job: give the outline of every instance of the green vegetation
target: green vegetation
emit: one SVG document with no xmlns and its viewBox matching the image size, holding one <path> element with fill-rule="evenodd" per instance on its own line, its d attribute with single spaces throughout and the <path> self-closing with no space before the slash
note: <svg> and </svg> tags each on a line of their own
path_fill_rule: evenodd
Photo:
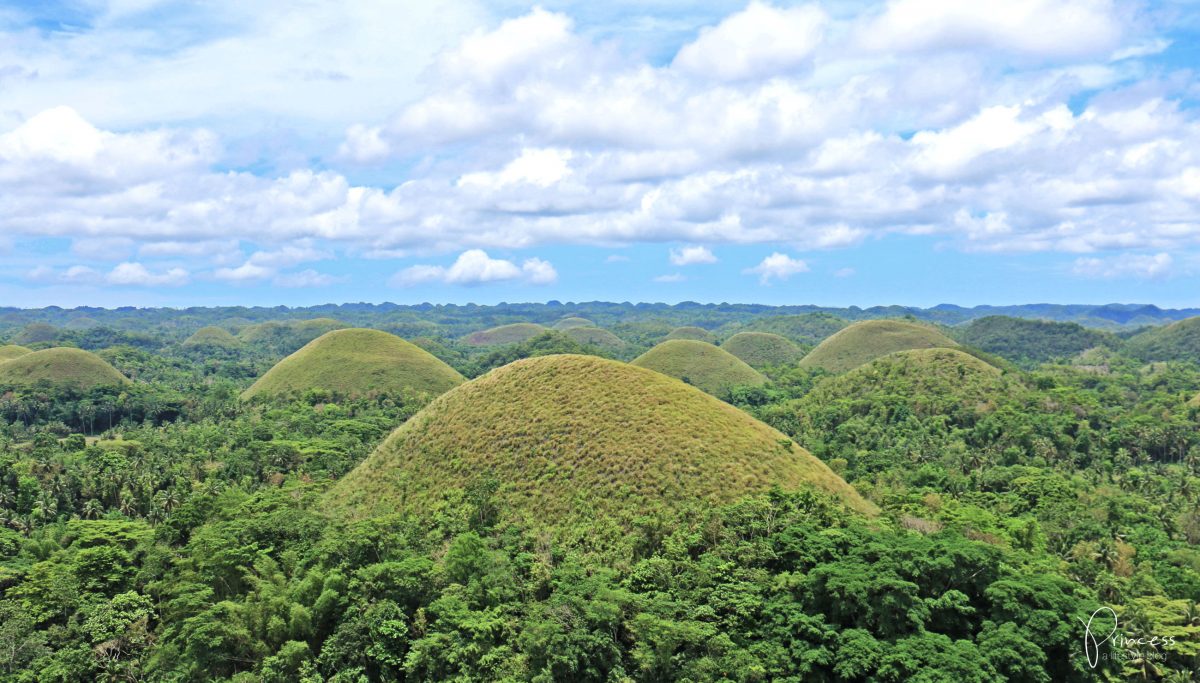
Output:
<svg viewBox="0 0 1200 683">
<path fill-rule="evenodd" d="M 45 323 L 31 323 L 25 327 L 10 340 L 12 344 L 25 346 L 26 345 L 54 343 L 58 338 L 60 331 L 53 326 Z"/>
<path fill-rule="evenodd" d="M 787 363 L 763 367 L 768 384 L 733 387 L 721 403 L 671 378 L 597 357 L 553 356 L 563 352 L 631 357 L 683 325 L 715 330 L 720 339 L 751 330 L 790 335 L 847 320 L 908 314 L 956 325 L 981 312 L 946 305 L 930 310 L 551 302 L 478 306 L 352 304 L 308 307 L 0 311 L 0 335 L 6 340 L 34 322 L 57 327 L 56 343 L 90 351 L 134 381 L 85 389 L 48 382 L 0 386 L 0 683 L 55 681 L 297 682 L 456 681 L 825 681 L 830 683 L 1124 681 L 1160 683 L 1200 678 L 1200 358 L 1145 362 L 1121 341 L 1135 324 L 1182 315 L 1150 307 L 997 307 L 992 313 L 1095 319 L 1119 338 L 1065 358 L 1057 354 L 1077 337 L 1069 328 L 989 322 L 992 331 L 1015 334 L 1016 364 L 965 347 L 901 350 L 840 374 Z M 327 389 L 273 401 L 240 401 L 238 395 L 294 349 L 292 336 L 227 348 L 183 346 L 189 332 L 210 324 L 235 329 L 323 316 L 410 337 L 473 381 L 429 403 L 408 393 L 378 393 L 335 400 Z M 572 332 L 545 331 L 523 342 L 476 348 L 461 341 L 469 332 L 523 320 L 550 326 L 569 314 L 586 317 L 627 342 L 620 350 L 582 343 Z M 1118 612 L 1124 649 L 1107 640 L 1095 671 L 1082 660 L 1083 623 L 1102 606 Z M 852 484 L 871 515 L 847 511 L 842 481 Z M 100 323 L 74 330 L 81 315 Z"/>
<path fill-rule="evenodd" d="M 52 348 L 25 354 L 0 364 L 0 386 L 34 386 L 43 383 L 53 386 L 64 386 L 86 391 L 98 387 L 128 384 L 130 380 L 95 354 L 72 348 Z"/>
<path fill-rule="evenodd" d="M 990 316 L 975 320 L 954 332 L 955 338 L 960 342 L 1006 359 L 1027 363 L 1039 363 L 1070 358 L 1095 347 L 1117 347 L 1118 339 L 1110 333 L 1085 328 L 1078 324 L 1013 318 L 1002 316 Z"/>
<path fill-rule="evenodd" d="M 801 348 L 786 338 L 776 334 L 763 332 L 741 332 L 734 335 L 721 344 L 721 348 L 742 360 L 752 367 L 757 368 L 795 363 L 805 354 Z"/>
<path fill-rule="evenodd" d="M 364 329 L 346 329 L 328 332 L 281 361 L 241 395 L 244 400 L 259 398 L 297 397 L 313 391 L 326 392 L 333 397 L 353 397 L 386 393 L 437 396 L 465 381 L 459 373 L 426 351 L 398 337 L 381 331 Z"/>
<path fill-rule="evenodd" d="M 818 368 L 835 373 L 845 372 L 879 357 L 898 351 L 933 347 L 952 348 L 959 345 L 935 328 L 916 323 L 896 320 L 873 320 L 853 324 L 825 340 L 802 359 L 800 365 L 806 368 Z"/>
<path fill-rule="evenodd" d="M 706 329 L 694 326 L 685 326 L 673 328 L 666 337 L 666 340 L 690 340 L 707 342 L 711 343 L 715 341 L 713 334 Z"/>
<path fill-rule="evenodd" d="M 690 340 L 670 340 L 657 345 L 634 360 L 633 365 L 649 369 L 681 380 L 715 396 L 725 398 L 734 387 L 749 386 L 758 386 L 766 383 L 766 378 L 743 361 L 721 348 L 705 342 Z"/>
<path fill-rule="evenodd" d="M 608 350 L 618 350 L 625 347 L 626 343 L 608 330 L 594 327 L 573 327 L 565 331 L 566 335 L 581 345 L 590 346 Z"/>
<path fill-rule="evenodd" d="M 0 347 L 0 362 L 6 361 L 30 353 L 30 349 L 16 345 L 5 345 Z"/>
<path fill-rule="evenodd" d="M 525 342 L 547 331 L 545 327 L 531 323 L 513 323 L 473 333 L 464 338 L 464 343 L 474 346 L 490 346 Z"/>
<path fill-rule="evenodd" d="M 610 549 L 643 515 L 673 516 L 697 502 L 707 506 L 776 487 L 793 490 L 807 484 L 836 495 L 854 509 L 870 512 L 874 508 L 825 466 L 771 428 L 693 388 L 653 372 L 614 361 L 587 356 L 557 355 L 517 361 L 443 395 L 390 436 L 373 455 L 333 487 L 328 498 L 330 506 L 356 518 L 435 509 L 443 492 L 496 482 L 495 496 L 507 521 L 528 529 L 542 529 Z"/>
<path fill-rule="evenodd" d="M 1149 329 L 1128 339 L 1126 351 L 1130 356 L 1145 361 L 1188 361 L 1195 362 L 1200 360 L 1200 317 L 1193 317 L 1162 327 Z"/>
<path fill-rule="evenodd" d="M 568 317 L 560 320 L 553 325 L 553 329 L 563 331 L 565 331 L 576 328 L 592 328 L 596 327 L 595 323 L 585 318 L 579 317 Z"/>
<path fill-rule="evenodd" d="M 224 328 L 213 326 L 207 326 L 196 331 L 183 342 L 183 347 L 200 348 L 215 348 L 228 349 L 235 348 L 241 345 L 241 341 Z"/>
</svg>

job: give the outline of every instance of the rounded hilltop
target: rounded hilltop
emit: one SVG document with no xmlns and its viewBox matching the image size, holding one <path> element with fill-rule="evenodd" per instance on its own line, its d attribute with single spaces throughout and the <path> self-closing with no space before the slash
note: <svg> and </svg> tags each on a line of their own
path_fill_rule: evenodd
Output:
<svg viewBox="0 0 1200 683">
<path fill-rule="evenodd" d="M 464 338 L 464 343 L 475 346 L 484 346 L 513 344 L 527 341 L 547 331 L 546 327 L 532 323 L 513 323 L 484 330 L 473 333 Z"/>
<path fill-rule="evenodd" d="M 930 348 L 895 352 L 878 358 L 845 373 L 821 382 L 798 402 L 800 412 L 815 412 L 845 399 L 865 401 L 884 410 L 893 410 L 897 403 L 904 404 L 909 412 L 922 416 L 947 413 L 958 408 L 985 410 L 999 397 L 1011 393 L 1016 386 L 1006 378 L 1001 370 L 976 357 L 955 349 Z"/>
<path fill-rule="evenodd" d="M 430 509 L 447 489 L 464 489 L 488 477 L 498 481 L 497 497 L 502 518 L 536 529 L 566 530 L 579 523 L 583 535 L 591 532 L 590 520 L 606 517 L 625 527 L 639 516 L 727 502 L 777 486 L 790 490 L 811 485 L 836 497 L 852 509 L 874 514 L 875 508 L 821 462 L 777 431 L 741 411 L 681 382 L 642 368 L 592 356 L 556 355 L 519 360 L 445 393 L 395 431 L 368 459 L 335 485 L 326 498 L 332 508 L 351 518 Z"/>
<path fill-rule="evenodd" d="M 553 325 L 553 329 L 561 331 L 565 331 L 576 328 L 592 328 L 596 327 L 595 323 L 590 320 L 585 318 L 572 316 L 561 319 Z"/>
<path fill-rule="evenodd" d="M 182 343 L 182 347 L 193 348 L 199 347 L 236 348 L 243 345 L 240 340 L 224 328 L 213 326 L 206 326 L 198 330 L 190 336 Z"/>
<path fill-rule="evenodd" d="M 317 318 L 302 320 L 269 321 L 243 327 L 236 338 L 248 345 L 268 348 L 280 352 L 288 353 L 295 350 L 329 331 L 348 328 L 347 324 L 332 318 Z"/>
<path fill-rule="evenodd" d="M 720 348 L 706 342 L 690 340 L 669 340 L 656 345 L 633 361 L 633 365 L 655 371 L 683 381 L 715 396 L 724 397 L 734 386 L 761 386 L 767 382 L 766 378 L 739 358 Z"/>
<path fill-rule="evenodd" d="M 439 395 L 465 381 L 458 372 L 428 352 L 394 335 L 373 329 L 346 329 L 327 332 L 278 363 L 242 394 L 243 399 L 298 396 L 309 390 L 326 390 L 338 396 L 351 397 L 383 392 L 414 392 L 431 396 Z"/>
<path fill-rule="evenodd" d="M 1192 317 L 1162 327 L 1154 328 L 1138 334 L 1128 340 L 1125 350 L 1128 355 L 1146 362 L 1185 360 L 1195 361 L 1200 359 L 1200 317 Z"/>
<path fill-rule="evenodd" d="M 755 368 L 782 365 L 797 362 L 804 354 L 800 347 L 785 337 L 774 333 L 749 331 L 737 333 L 721 344 L 721 348 Z"/>
<path fill-rule="evenodd" d="M 799 362 L 802 367 L 823 369 L 835 373 L 845 372 L 885 355 L 899 351 L 927 348 L 954 348 L 960 345 L 932 326 L 896 320 L 871 320 L 853 324 L 832 335 L 815 348 Z"/>
<path fill-rule="evenodd" d="M 54 386 L 87 391 L 104 386 L 118 386 L 131 383 L 128 379 L 104 360 L 94 354 L 75 348 L 59 347 L 30 352 L 0 363 L 0 385 L 15 386 L 32 386 L 44 381 Z"/>
<path fill-rule="evenodd" d="M 22 346 L 13 344 L 9 345 L 0 346 L 0 363 L 30 353 L 31 350 Z"/>
<path fill-rule="evenodd" d="M 41 322 L 35 322 L 27 325 L 11 339 L 12 343 L 18 345 L 26 345 L 46 343 L 51 343 L 58 339 L 59 331 L 57 328 L 49 324 Z"/>
<path fill-rule="evenodd" d="M 707 330 L 703 328 L 695 326 L 683 326 L 675 328 L 668 333 L 665 340 L 689 340 L 709 342 L 713 342 L 715 337 Z"/>
<path fill-rule="evenodd" d="M 611 350 L 621 349 L 626 346 L 626 342 L 608 330 L 595 327 L 573 327 L 564 331 L 564 334 L 579 344 Z"/>
</svg>

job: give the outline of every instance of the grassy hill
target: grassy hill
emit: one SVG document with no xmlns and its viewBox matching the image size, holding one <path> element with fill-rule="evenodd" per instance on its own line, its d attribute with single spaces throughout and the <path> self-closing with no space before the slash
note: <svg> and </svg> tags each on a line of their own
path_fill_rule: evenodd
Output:
<svg viewBox="0 0 1200 683">
<path fill-rule="evenodd" d="M 971 355 L 955 349 L 929 348 L 896 352 L 883 356 L 841 375 L 824 380 L 799 401 L 800 412 L 813 413 L 842 400 L 859 401 L 866 405 L 894 410 L 896 403 L 903 403 L 909 412 L 921 416 L 947 413 L 958 407 L 983 407 L 1000 394 L 1012 390 L 1001 370 Z"/>
<path fill-rule="evenodd" d="M 595 323 L 588 319 L 580 317 L 568 317 L 560 320 L 553 325 L 553 329 L 563 331 L 569 330 L 575 328 L 579 328 L 596 327 Z"/>
<path fill-rule="evenodd" d="M 487 346 L 519 343 L 527 341 L 547 331 L 546 327 L 532 323 L 513 323 L 492 328 L 470 334 L 463 340 L 466 344 L 476 346 Z"/>
<path fill-rule="evenodd" d="M 744 362 L 726 351 L 709 343 L 691 340 L 670 340 L 657 345 L 633 361 L 633 365 L 652 370 L 681 380 L 715 396 L 724 396 L 733 386 L 766 384 L 766 378 Z"/>
<path fill-rule="evenodd" d="M 182 345 L 189 348 L 202 347 L 235 348 L 242 346 L 242 342 L 225 329 L 213 326 L 207 326 L 198 330 L 185 340 Z"/>
<path fill-rule="evenodd" d="M 757 368 L 787 364 L 797 362 L 804 354 L 800 347 L 788 339 L 777 334 L 762 332 L 741 332 L 734 335 L 721 344 L 721 348 L 742 360 L 752 367 Z"/>
<path fill-rule="evenodd" d="M 594 346 L 599 348 L 615 350 L 622 348 L 627 345 L 623 340 L 607 330 L 594 327 L 575 327 L 567 329 L 564 333 L 579 344 Z"/>
<path fill-rule="evenodd" d="M 329 331 L 347 328 L 346 323 L 330 318 L 316 318 L 305 320 L 270 321 L 244 327 L 237 336 L 240 341 L 248 345 L 265 348 L 282 353 L 290 353 Z"/>
<path fill-rule="evenodd" d="M 382 331 L 366 329 L 348 329 L 328 332 L 281 361 L 242 394 L 243 399 L 299 395 L 311 389 L 327 390 L 339 396 L 356 396 L 379 392 L 396 392 L 411 391 L 436 396 L 465 381 L 459 373 L 426 351 L 400 338 Z"/>
<path fill-rule="evenodd" d="M 1189 405 L 1193 406 L 1200 407 L 1200 394 L 1196 394 L 1198 395 L 1192 399 L 1189 403 Z"/>
<path fill-rule="evenodd" d="M 689 340 L 702 341 L 712 343 L 715 339 L 713 334 L 703 328 L 692 326 L 685 326 L 675 328 L 666 336 L 666 340 Z"/>
<path fill-rule="evenodd" d="M 58 338 L 59 330 L 55 327 L 46 323 L 39 322 L 30 324 L 25 327 L 12 338 L 11 343 L 18 345 L 28 345 L 42 343 L 49 343 L 53 342 Z"/>
<path fill-rule="evenodd" d="M 635 518 L 730 501 L 777 486 L 790 489 L 811 485 L 834 494 L 852 508 L 872 514 L 876 509 L 827 467 L 772 428 L 694 388 L 660 374 L 626 364 L 590 356 L 558 355 L 521 360 L 498 369 L 444 394 L 394 432 L 366 461 L 336 484 L 325 499 L 331 508 L 356 519 L 394 511 L 432 510 L 447 489 L 464 489 L 491 477 L 500 485 L 495 495 L 501 517 L 537 529 L 550 529 L 600 547 L 617 541 Z M 614 521 L 617 527 L 597 522 L 598 518 Z"/>
<path fill-rule="evenodd" d="M 130 383 L 130 380 L 98 356 L 80 349 L 59 347 L 27 353 L 0 364 L 0 385 L 24 386 L 33 385 L 44 380 L 56 386 L 67 386 L 86 391 L 99 386 L 112 386 Z"/>
<path fill-rule="evenodd" d="M 873 320 L 856 323 L 845 328 L 824 341 L 801 360 L 800 365 L 809 368 L 821 368 L 836 373 L 845 372 L 882 356 L 899 351 L 923 348 L 954 348 L 959 344 L 932 327 L 916 323 L 894 320 Z"/>
<path fill-rule="evenodd" d="M 960 342 L 1013 361 L 1045 362 L 1050 360 L 1071 358 L 1089 349 L 1101 346 L 1116 346 L 1117 338 L 1110 333 L 1086 328 L 1076 323 L 1022 319 L 1003 316 L 988 316 L 974 321 L 954 331 L 955 338 Z"/>
<path fill-rule="evenodd" d="M 1181 360 L 1200 362 L 1200 317 L 1193 317 L 1162 327 L 1154 328 L 1138 334 L 1129 339 L 1125 347 L 1125 353 L 1133 357 L 1147 362 Z"/>
<path fill-rule="evenodd" d="M 7 345 L 3 346 L 0 346 L 0 362 L 6 361 L 30 353 L 31 350 L 22 346 L 16 345 Z"/>
</svg>

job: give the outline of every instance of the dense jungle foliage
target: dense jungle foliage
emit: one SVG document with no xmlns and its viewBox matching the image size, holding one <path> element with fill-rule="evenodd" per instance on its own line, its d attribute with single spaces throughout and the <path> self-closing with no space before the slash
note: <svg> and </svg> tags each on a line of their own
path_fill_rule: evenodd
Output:
<svg viewBox="0 0 1200 683">
<path fill-rule="evenodd" d="M 241 401 L 238 395 L 280 360 L 330 328 L 363 325 L 400 334 L 471 379 L 520 358 L 570 352 L 632 360 L 682 326 L 702 326 L 719 342 L 745 330 L 771 331 L 809 349 L 850 322 L 824 312 L 594 306 L 512 307 L 311 312 L 338 319 L 305 326 L 287 311 L 243 310 L 25 312 L 0 324 L 0 341 L 38 350 L 63 345 L 91 350 L 133 382 L 84 390 L 47 382 L 0 387 L 0 682 L 67 681 L 923 681 L 1190 681 L 1200 677 L 1200 404 L 1200 357 L 1175 352 L 1174 337 L 995 320 L 945 331 L 967 347 L 892 354 L 841 374 L 789 364 L 763 367 L 766 385 L 734 387 L 720 397 L 775 428 L 822 460 L 883 510 L 877 518 L 854 513 L 814 490 L 766 491 L 724 506 L 680 512 L 648 504 L 616 554 L 557 544 L 540 532 L 504 523 L 500 480 L 484 470 L 469 485 L 436 491 L 418 508 L 388 517 L 349 519 L 330 513 L 326 493 L 430 399 L 427 394 L 399 391 L 347 396 L 321 387 L 273 401 Z M 520 343 L 481 346 L 466 342 L 471 333 L 525 320 L 550 327 L 571 315 L 584 318 L 624 339 L 625 346 L 591 346 L 553 329 Z M 1097 642 L 1114 629 L 1094 667 L 1086 658 L 1085 625 L 1094 614 Z M 63 322 L 84 313 L 99 324 L 76 330 Z M 207 324 L 223 328 L 237 343 L 213 332 L 184 343 Z"/>
</svg>

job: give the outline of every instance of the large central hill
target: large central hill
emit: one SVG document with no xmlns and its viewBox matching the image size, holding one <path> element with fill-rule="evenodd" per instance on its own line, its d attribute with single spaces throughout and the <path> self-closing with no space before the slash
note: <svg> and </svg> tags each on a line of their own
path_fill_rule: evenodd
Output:
<svg viewBox="0 0 1200 683">
<path fill-rule="evenodd" d="M 757 368 L 793 363 L 803 356 L 802 349 L 788 339 L 777 334 L 751 331 L 737 333 L 721 344 L 721 348 L 742 360 L 752 367 Z"/>
<path fill-rule="evenodd" d="M 429 510 L 448 488 L 464 488 L 493 476 L 497 481 L 501 517 L 537 528 L 564 530 L 597 518 L 607 518 L 626 528 L 636 517 L 729 501 L 777 486 L 790 490 L 810 484 L 833 494 L 854 509 L 872 514 L 875 508 L 821 462 L 777 431 L 739 410 L 670 377 L 618 362 L 589 356 L 557 355 L 521 360 L 488 373 L 441 396 L 397 430 L 366 460 L 328 493 L 329 505 L 355 518 L 395 511 Z M 607 528 L 602 524 L 589 524 L 587 531 Z"/>
<path fill-rule="evenodd" d="M 845 372 L 882 356 L 899 351 L 924 348 L 955 348 L 958 344 L 935 328 L 920 324 L 895 320 L 874 320 L 853 324 L 825 340 L 800 361 L 801 367 L 820 368 L 836 373 Z"/>
<path fill-rule="evenodd" d="M 382 331 L 366 329 L 348 329 L 328 332 L 281 361 L 243 393 L 242 398 L 300 395 L 311 389 L 326 390 L 340 396 L 356 396 L 379 392 L 416 392 L 433 396 L 443 393 L 465 380 L 458 372 L 428 352 L 398 337 Z"/>
<path fill-rule="evenodd" d="M 676 339 L 667 341 L 657 345 L 633 361 L 633 365 L 649 369 L 681 380 L 715 396 L 723 396 L 736 386 L 759 386 L 766 383 L 766 378 L 743 361 L 719 347 L 700 341 Z"/>
<path fill-rule="evenodd" d="M 466 344 L 474 346 L 488 346 L 521 343 L 529 340 L 547 331 L 546 327 L 532 323 L 512 323 L 476 332 L 469 335 L 463 340 Z"/>
<path fill-rule="evenodd" d="M 0 363 L 0 385 L 29 386 L 44 381 L 56 386 L 69 387 L 84 391 L 103 386 L 117 386 L 130 383 L 130 380 L 102 359 L 94 354 L 75 348 L 52 348 L 28 353 Z"/>
</svg>

